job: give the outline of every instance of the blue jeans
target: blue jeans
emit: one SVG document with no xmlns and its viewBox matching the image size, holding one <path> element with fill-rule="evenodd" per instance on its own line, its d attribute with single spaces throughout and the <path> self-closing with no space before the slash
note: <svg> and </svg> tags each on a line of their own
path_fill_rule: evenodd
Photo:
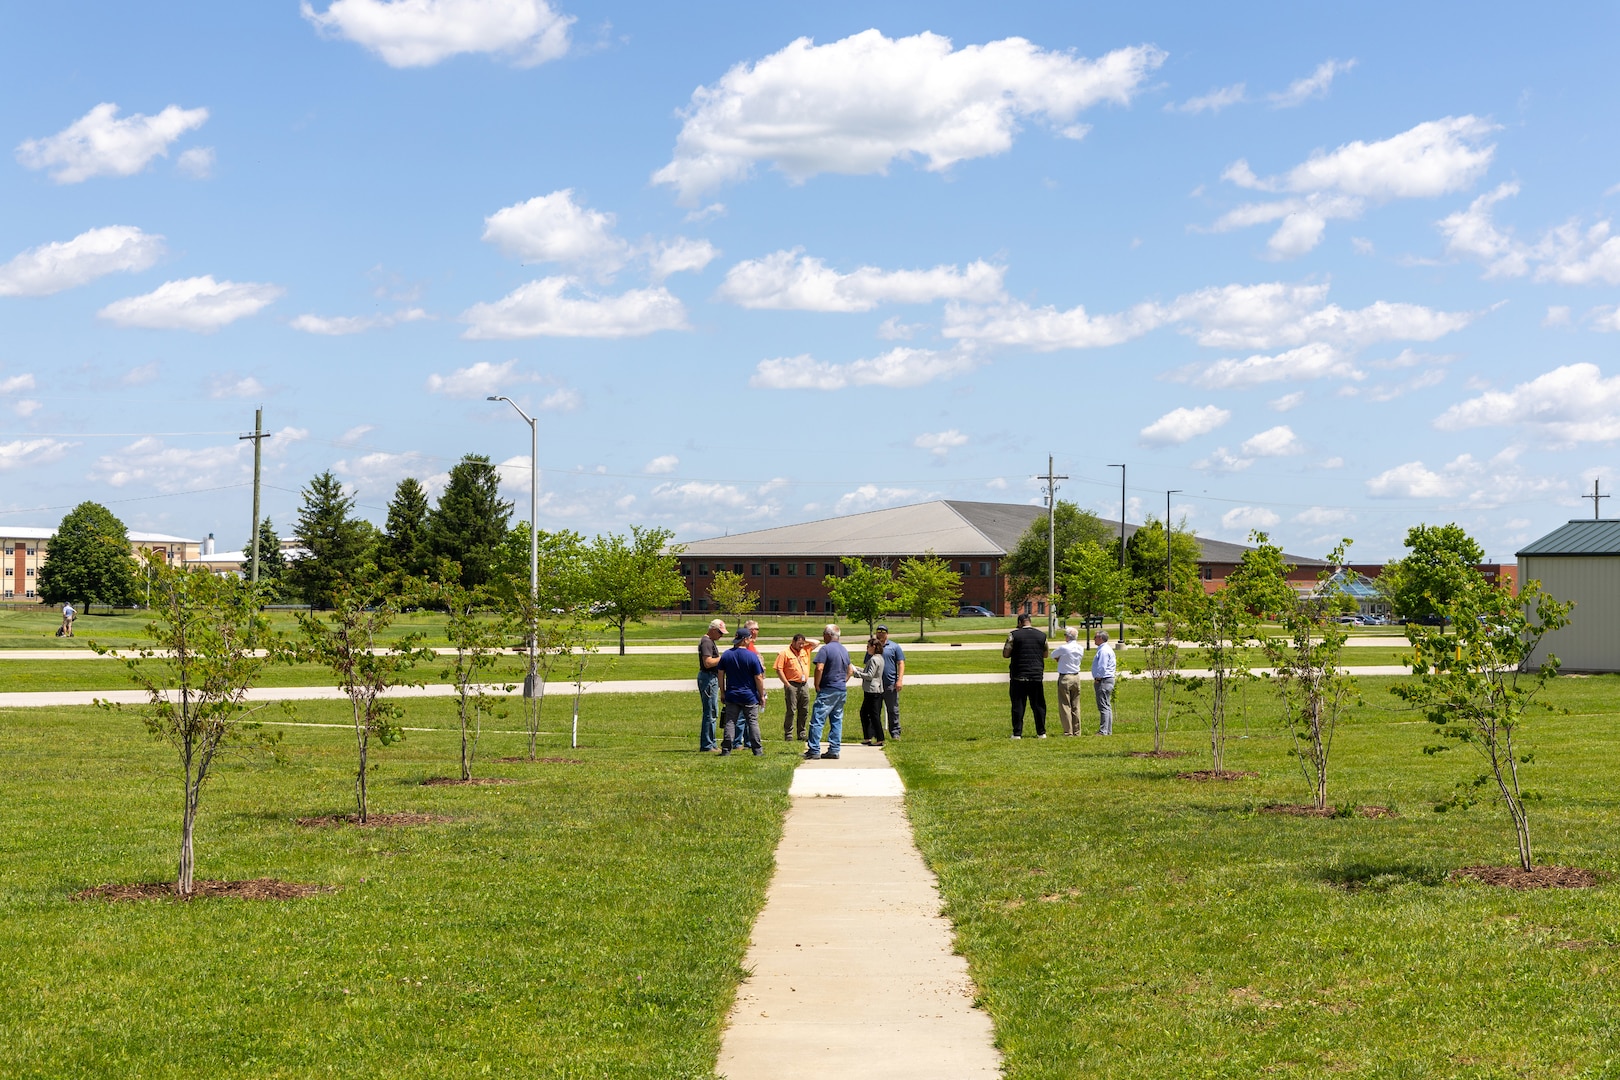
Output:
<svg viewBox="0 0 1620 1080">
<path fill-rule="evenodd" d="M 719 676 L 717 672 L 701 671 L 697 678 L 698 689 L 702 700 L 702 718 L 700 734 L 700 752 L 712 751 L 717 748 L 717 723 L 720 712 Z"/>
<path fill-rule="evenodd" d="M 808 751 L 819 753 L 824 720 L 829 721 L 827 754 L 838 754 L 840 749 L 842 724 L 846 697 L 846 689 L 820 689 L 816 695 L 807 737 Z"/>
</svg>

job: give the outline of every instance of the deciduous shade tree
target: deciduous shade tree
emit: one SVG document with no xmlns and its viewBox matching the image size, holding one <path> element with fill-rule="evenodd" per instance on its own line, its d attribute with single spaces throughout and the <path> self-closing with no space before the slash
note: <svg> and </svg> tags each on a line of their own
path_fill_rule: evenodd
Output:
<svg viewBox="0 0 1620 1080">
<path fill-rule="evenodd" d="M 355 585 L 366 562 L 372 530 L 369 524 L 353 517 L 354 499 L 344 492 L 342 485 L 329 470 L 316 476 L 302 492 L 302 502 L 296 522 L 297 535 L 307 554 L 291 560 L 285 577 L 305 602 L 317 608 L 332 608 L 341 584 Z"/>
<path fill-rule="evenodd" d="M 1127 567 L 1133 577 L 1133 588 L 1143 592 L 1163 592 L 1165 588 L 1166 562 L 1166 536 L 1163 523 L 1151 516 L 1129 538 L 1127 545 Z M 1170 530 L 1171 558 L 1174 592 L 1190 592 L 1199 590 L 1199 561 L 1202 557 L 1202 550 L 1196 537 L 1184 520 Z"/>
<path fill-rule="evenodd" d="M 76 600 L 83 607 L 94 602 L 118 607 L 136 604 L 137 592 L 135 573 L 137 563 L 133 557 L 125 526 L 111 511 L 98 503 L 86 501 L 76 507 L 64 517 L 50 541 L 34 587 L 39 597 L 52 605 Z"/>
<path fill-rule="evenodd" d="M 877 620 L 886 612 L 892 609 L 896 588 L 892 572 L 885 567 L 870 564 L 860 558 L 846 557 L 841 560 L 845 571 L 843 576 L 829 576 L 823 580 L 835 612 L 842 616 L 867 623 L 869 637 Z"/>
<path fill-rule="evenodd" d="M 760 594 L 747 588 L 747 579 L 743 575 L 725 570 L 716 570 L 710 582 L 709 597 L 711 608 L 720 613 L 737 619 L 759 608 Z"/>
<path fill-rule="evenodd" d="M 1483 549 L 1463 528 L 1454 523 L 1440 526 L 1419 525 L 1409 528 L 1404 544 L 1409 553 L 1401 559 L 1387 564 L 1378 581 L 1379 588 L 1387 595 L 1397 615 L 1415 619 L 1444 617 L 1452 602 L 1484 584 L 1484 579 L 1477 567 L 1484 557 Z"/>
<path fill-rule="evenodd" d="M 385 572 L 416 578 L 426 577 L 432 568 L 433 560 L 428 539 L 429 501 L 426 491 L 415 477 L 406 477 L 399 481 L 388 507 L 385 528 L 379 553 L 380 568 Z"/>
<path fill-rule="evenodd" d="M 586 542 L 580 534 L 571 530 L 543 531 L 538 536 L 538 561 L 539 607 L 542 614 L 559 614 L 585 602 L 588 585 L 585 563 Z M 528 522 L 520 521 L 507 531 L 497 551 L 493 566 L 492 584 L 502 596 L 512 602 L 528 594 L 530 585 L 530 535 Z"/>
<path fill-rule="evenodd" d="M 1193 693 L 1187 700 L 1192 708 L 1200 712 L 1209 732 L 1212 766 L 1217 774 L 1225 772 L 1226 717 L 1230 694 L 1241 680 L 1251 677 L 1246 652 L 1255 639 L 1253 619 L 1240 597 L 1231 588 L 1223 588 L 1212 594 L 1190 591 L 1180 594 L 1174 604 L 1184 612 L 1185 631 L 1201 646 L 1209 673 L 1205 676 L 1178 676 L 1178 682 Z"/>
<path fill-rule="evenodd" d="M 513 504 L 500 498 L 498 472 L 487 456 L 467 454 L 451 469 L 446 487 L 428 518 L 427 533 L 428 545 L 435 560 L 449 559 L 461 565 L 461 586 L 469 588 L 489 583 L 494 578 L 494 566 L 501 543 L 507 533 Z"/>
<path fill-rule="evenodd" d="M 392 687 L 422 684 L 409 676 L 413 667 L 434 657 L 431 650 L 420 647 L 421 634 L 410 634 L 383 647 L 378 638 L 398 614 L 392 599 L 375 586 L 361 588 L 341 578 L 334 586 L 330 616 L 300 612 L 298 618 L 302 640 L 297 652 L 298 660 L 323 664 L 332 670 L 350 703 L 358 760 L 355 788 L 358 822 L 364 825 L 368 815 L 369 750 L 372 739 L 385 747 L 403 738 L 401 705 L 385 696 Z"/>
<path fill-rule="evenodd" d="M 1342 671 L 1342 655 L 1347 633 L 1335 620 L 1349 599 L 1328 585 L 1345 562 L 1346 539 L 1330 554 L 1315 591 L 1302 595 L 1289 590 L 1278 598 L 1283 607 L 1278 614 L 1286 636 L 1270 636 L 1263 641 L 1264 652 L 1274 670 L 1284 725 L 1290 733 L 1294 753 L 1313 795 L 1316 810 L 1327 809 L 1329 765 L 1337 722 L 1348 704 L 1357 696 L 1355 679 Z M 1273 560 L 1268 556 L 1257 562 L 1271 568 Z M 1255 534 L 1263 546 L 1267 543 L 1264 534 Z M 1259 578 L 1251 576 L 1248 583 L 1252 585 Z"/>
<path fill-rule="evenodd" d="M 1179 664 L 1179 654 L 1177 604 L 1164 604 L 1159 596 L 1146 596 L 1137 606 L 1133 619 L 1136 625 L 1145 666 L 1152 687 L 1154 716 L 1154 754 L 1164 753 L 1163 736 L 1167 729 Z"/>
<path fill-rule="evenodd" d="M 632 526 L 631 535 L 601 534 L 585 550 L 585 563 L 589 597 L 595 613 L 605 616 L 609 625 L 618 628 L 619 655 L 625 654 L 625 629 L 629 622 L 642 623 L 651 612 L 676 606 L 689 595 L 679 564 L 680 547 L 668 548 L 673 532 L 667 529 Z"/>
<path fill-rule="evenodd" d="M 1407 635 L 1415 649 L 1414 676 L 1391 688 L 1394 694 L 1422 710 L 1443 738 L 1473 747 L 1488 770 L 1435 808 L 1439 811 L 1473 804 L 1473 791 L 1494 785 L 1515 829 L 1520 868 L 1529 872 L 1533 861 L 1526 803 L 1539 797 L 1521 786 L 1520 768 L 1532 762 L 1519 730 L 1533 710 L 1551 708 L 1536 699 L 1560 670 L 1557 656 L 1536 654 L 1543 636 L 1568 625 L 1572 603 L 1558 601 L 1544 591 L 1539 581 L 1526 582 L 1516 597 L 1508 587 L 1491 586 L 1481 580 L 1451 595 L 1441 613 L 1453 622 L 1455 637 L 1444 636 L 1444 628 L 1408 624 Z M 1452 749 L 1444 743 L 1424 748 L 1430 754 Z"/>
<path fill-rule="evenodd" d="M 1242 555 L 1238 565 L 1228 577 L 1226 585 L 1251 613 L 1262 618 L 1273 618 L 1294 610 L 1297 593 L 1288 585 L 1287 575 L 1296 568 L 1287 562 L 1281 547 L 1272 542 L 1268 533 L 1254 530 L 1249 537 L 1252 547 Z"/>
<path fill-rule="evenodd" d="M 1092 620 L 1115 612 L 1129 597 L 1131 581 L 1130 572 L 1119 567 L 1117 542 L 1111 546 L 1089 540 L 1072 546 L 1059 567 L 1059 583 L 1066 611 L 1079 613 L 1089 626 Z"/>
<path fill-rule="evenodd" d="M 1033 596 L 1045 593 L 1047 587 L 1049 550 L 1047 517 L 1043 515 L 1035 519 L 1020 537 L 1015 547 L 1001 563 L 1001 570 L 1009 577 L 1008 598 L 1017 607 Z M 1065 500 L 1058 500 L 1053 510 L 1056 567 L 1061 568 L 1069 554 L 1076 546 L 1088 542 L 1106 546 L 1113 535 L 1112 528 L 1104 523 L 1093 513 Z M 1057 583 L 1059 596 L 1053 599 L 1061 613 L 1074 610 L 1063 591 L 1064 581 L 1060 576 Z"/>
<path fill-rule="evenodd" d="M 961 604 L 962 576 L 930 549 L 922 556 L 903 559 L 896 570 L 895 583 L 898 604 L 919 620 L 919 641 L 925 640 L 925 623 L 938 620 L 957 611 Z"/>
<path fill-rule="evenodd" d="M 149 640 L 127 664 L 132 677 L 148 697 L 142 716 L 150 733 L 176 750 L 183 775 L 181 845 L 175 891 L 186 899 L 194 893 L 194 830 L 202 791 L 218 754 L 256 725 L 248 722 L 257 709 L 245 697 L 268 659 L 249 646 L 254 637 L 261 649 L 268 640 L 254 587 L 233 575 L 214 575 L 205 569 L 172 567 L 155 552 L 147 560 L 152 582 L 151 619 L 145 629 Z"/>
</svg>

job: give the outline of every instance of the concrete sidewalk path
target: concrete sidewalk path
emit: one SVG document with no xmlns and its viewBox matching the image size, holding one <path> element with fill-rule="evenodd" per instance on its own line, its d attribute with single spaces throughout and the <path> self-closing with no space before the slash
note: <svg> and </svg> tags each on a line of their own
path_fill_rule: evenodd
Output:
<svg viewBox="0 0 1620 1080">
<path fill-rule="evenodd" d="M 914 845 L 899 778 L 880 749 L 845 744 L 839 761 L 804 762 L 796 772 L 774 875 L 744 964 L 753 974 L 741 985 L 725 1031 L 717 1072 L 728 1080 L 947 1080 L 1000 1077 L 1001 1065 L 988 1015 L 972 1006 L 974 992 L 965 961 L 953 952 L 952 926 L 941 916 L 937 882 Z"/>
</svg>

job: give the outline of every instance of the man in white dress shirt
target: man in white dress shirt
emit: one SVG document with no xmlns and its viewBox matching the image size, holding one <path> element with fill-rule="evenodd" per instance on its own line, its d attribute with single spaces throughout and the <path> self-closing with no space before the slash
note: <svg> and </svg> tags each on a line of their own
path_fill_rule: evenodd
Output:
<svg viewBox="0 0 1620 1080">
<path fill-rule="evenodd" d="M 1065 641 L 1052 650 L 1052 654 L 1057 663 L 1058 681 L 1058 705 L 1065 737 L 1081 735 L 1081 668 L 1086 650 L 1084 643 L 1078 641 L 1078 629 L 1071 626 L 1065 629 Z"/>
<path fill-rule="evenodd" d="M 1106 632 L 1100 630 L 1093 639 L 1096 646 L 1091 669 L 1093 678 L 1094 694 L 1100 719 L 1099 735 L 1111 735 L 1113 717 L 1112 702 L 1117 666 L 1113 647 Z"/>
</svg>

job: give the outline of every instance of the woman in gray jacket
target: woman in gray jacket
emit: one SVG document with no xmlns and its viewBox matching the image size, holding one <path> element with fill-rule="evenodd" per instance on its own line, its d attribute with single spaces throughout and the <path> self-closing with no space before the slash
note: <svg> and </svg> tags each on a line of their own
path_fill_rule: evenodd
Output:
<svg viewBox="0 0 1620 1080">
<path fill-rule="evenodd" d="M 882 716 L 884 659 L 881 646 L 874 636 L 867 642 L 865 665 L 860 674 L 863 692 L 860 713 L 864 746 L 884 746 L 885 732 Z"/>
</svg>

